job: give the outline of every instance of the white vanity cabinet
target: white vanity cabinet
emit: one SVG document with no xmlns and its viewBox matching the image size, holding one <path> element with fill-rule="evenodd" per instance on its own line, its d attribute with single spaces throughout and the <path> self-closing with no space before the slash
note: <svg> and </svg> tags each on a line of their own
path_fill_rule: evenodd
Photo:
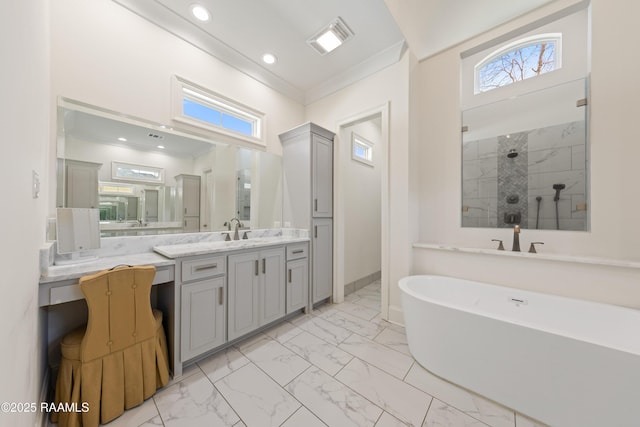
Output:
<svg viewBox="0 0 640 427">
<path fill-rule="evenodd" d="M 175 177 L 177 185 L 176 198 L 176 210 L 177 218 L 181 218 L 183 222 L 183 232 L 200 232 L 200 204 L 201 180 L 200 176 L 183 174 Z"/>
<path fill-rule="evenodd" d="M 308 306 L 309 274 L 308 249 L 308 243 L 303 243 L 287 246 L 286 297 L 286 313 L 288 314 Z"/>
<path fill-rule="evenodd" d="M 333 263 L 333 222 L 331 218 L 313 218 L 312 229 L 312 251 L 313 255 L 312 272 L 313 293 L 311 302 L 316 303 L 332 296 L 333 271 L 331 267 Z"/>
<path fill-rule="evenodd" d="M 65 160 L 66 184 L 65 207 L 74 208 L 93 208 L 97 209 L 99 206 L 99 194 L 98 190 L 99 180 L 99 170 L 103 164 L 80 161 L 70 160 Z"/>
<path fill-rule="evenodd" d="M 179 262 L 180 266 L 181 326 L 181 358 L 183 362 L 198 356 L 221 345 L 226 342 L 226 279 L 225 274 L 226 256 L 199 256 L 181 259 Z"/>
<path fill-rule="evenodd" d="M 248 333 L 264 325 L 283 317 L 286 313 L 285 260 L 285 251 L 284 247 L 250 251 L 229 255 L 228 260 L 228 339 L 232 340 Z"/>
</svg>

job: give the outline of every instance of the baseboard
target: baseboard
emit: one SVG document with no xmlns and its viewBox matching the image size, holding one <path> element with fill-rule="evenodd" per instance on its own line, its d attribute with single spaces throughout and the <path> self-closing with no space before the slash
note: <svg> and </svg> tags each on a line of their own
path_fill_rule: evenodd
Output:
<svg viewBox="0 0 640 427">
<path fill-rule="evenodd" d="M 389 322 L 404 326 L 404 316 L 401 307 L 391 305 L 393 306 L 389 306 L 389 316 L 388 320 Z"/>
<path fill-rule="evenodd" d="M 50 370 L 45 368 L 45 373 L 42 384 L 39 398 L 39 402 L 44 402 L 48 401 L 50 376 Z M 49 413 L 47 412 L 38 410 L 36 413 L 36 417 L 34 425 L 36 427 L 47 427 L 48 423 Z"/>
</svg>

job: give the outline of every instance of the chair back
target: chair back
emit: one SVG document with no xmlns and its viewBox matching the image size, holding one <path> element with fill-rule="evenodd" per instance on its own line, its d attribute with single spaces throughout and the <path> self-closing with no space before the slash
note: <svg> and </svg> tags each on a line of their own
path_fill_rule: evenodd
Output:
<svg viewBox="0 0 640 427">
<path fill-rule="evenodd" d="M 88 320 L 86 332 L 81 345 L 81 362 L 87 362 L 104 356 L 112 352 L 120 351 L 135 344 L 150 339 L 156 335 L 156 327 L 150 301 L 150 292 L 155 273 L 155 266 L 122 266 L 80 278 L 80 286 L 88 305 Z"/>
</svg>

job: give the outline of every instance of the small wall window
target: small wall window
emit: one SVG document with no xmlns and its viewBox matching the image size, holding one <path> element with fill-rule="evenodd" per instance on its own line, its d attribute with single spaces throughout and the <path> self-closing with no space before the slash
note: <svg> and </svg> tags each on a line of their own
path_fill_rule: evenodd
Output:
<svg viewBox="0 0 640 427">
<path fill-rule="evenodd" d="M 195 126 L 226 135 L 240 138 L 264 145 L 263 136 L 264 114 L 253 109 L 186 81 L 179 77 L 175 76 L 174 81 L 174 119 Z"/>
<path fill-rule="evenodd" d="M 352 133 L 352 159 L 359 162 L 366 164 L 373 167 L 373 150 L 374 144 L 366 139 L 355 133 Z"/>
<path fill-rule="evenodd" d="M 534 36 L 518 40 L 503 47 L 489 55 L 475 66 L 475 94 L 488 91 L 550 72 L 561 67 L 561 33 L 553 33 Z"/>
<path fill-rule="evenodd" d="M 164 183 L 164 169 L 154 167 L 117 162 L 113 161 L 112 164 L 112 179 L 117 180 L 136 181 L 140 182 L 159 183 Z"/>
</svg>

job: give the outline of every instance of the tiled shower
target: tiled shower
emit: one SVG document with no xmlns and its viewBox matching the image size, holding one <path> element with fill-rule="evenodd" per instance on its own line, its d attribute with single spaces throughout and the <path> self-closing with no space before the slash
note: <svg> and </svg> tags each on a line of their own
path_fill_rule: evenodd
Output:
<svg viewBox="0 0 640 427">
<path fill-rule="evenodd" d="M 471 227 L 490 227 L 509 228 L 517 224 L 524 228 L 575 230 L 587 230 L 585 121 L 575 121 L 542 128 L 463 143 L 463 177 L 462 226 Z M 560 190 L 557 205 L 557 216 L 555 198 L 557 183 L 565 186 Z"/>
</svg>

